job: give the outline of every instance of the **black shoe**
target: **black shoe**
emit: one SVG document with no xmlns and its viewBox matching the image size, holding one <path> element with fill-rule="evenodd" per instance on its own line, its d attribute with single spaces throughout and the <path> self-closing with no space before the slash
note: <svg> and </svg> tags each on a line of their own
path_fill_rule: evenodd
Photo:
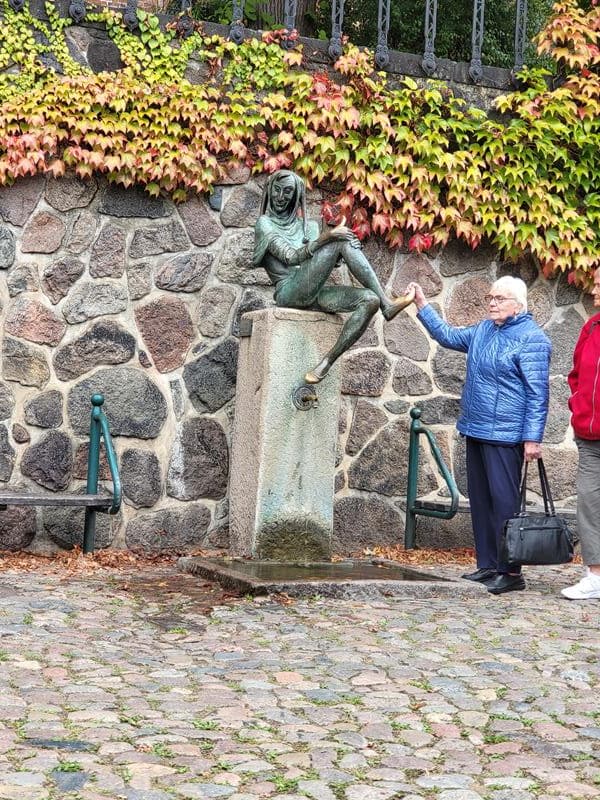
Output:
<svg viewBox="0 0 600 800">
<path fill-rule="evenodd" d="M 481 568 L 471 573 L 464 574 L 460 577 L 471 581 L 482 582 L 494 578 L 497 576 L 496 570 L 489 568 Z"/>
<path fill-rule="evenodd" d="M 489 592 L 496 595 L 513 591 L 524 590 L 526 587 L 524 579 L 521 574 L 515 575 L 505 574 L 498 574 L 494 580 L 486 584 Z"/>
</svg>

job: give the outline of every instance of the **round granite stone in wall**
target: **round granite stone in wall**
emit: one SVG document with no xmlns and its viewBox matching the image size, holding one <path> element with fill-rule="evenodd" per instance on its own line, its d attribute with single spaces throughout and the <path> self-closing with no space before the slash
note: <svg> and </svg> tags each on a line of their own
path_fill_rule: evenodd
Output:
<svg viewBox="0 0 600 800">
<path fill-rule="evenodd" d="M 155 273 L 155 283 L 158 288 L 174 292 L 195 292 L 203 288 L 209 273 L 213 260 L 213 255 L 209 253 L 194 253 L 179 256 L 160 266 Z"/>
<path fill-rule="evenodd" d="M 497 278 L 508 276 L 519 278 L 525 282 L 529 289 L 539 276 L 539 269 L 533 261 L 531 257 L 526 256 L 520 258 L 515 262 L 504 262 L 498 265 L 496 275 Z"/>
<path fill-rule="evenodd" d="M 220 408 L 234 396 L 237 370 L 237 365 L 239 345 L 235 339 L 229 338 L 184 367 L 183 377 L 191 402 L 196 410 L 202 412 L 213 412 Z"/>
<path fill-rule="evenodd" d="M 4 425 L 0 425 L 0 481 L 8 481 L 12 475 L 15 459 L 15 452 L 9 442 L 8 435 L 8 428 Z"/>
<path fill-rule="evenodd" d="M 557 376 L 550 379 L 550 387 L 549 410 L 544 436 L 544 442 L 556 444 L 562 443 L 568 431 L 570 422 L 570 413 L 568 407 L 568 400 L 570 396 L 570 392 L 566 377 L 561 376 Z"/>
<path fill-rule="evenodd" d="M 64 303 L 62 309 L 65 319 L 72 324 L 78 323 L 95 317 L 119 313 L 125 310 L 128 304 L 127 290 L 118 283 L 86 282 L 74 287 Z"/>
<path fill-rule="evenodd" d="M 227 441 L 223 430 L 216 420 L 205 418 L 194 418 L 184 421 L 174 442 L 170 460 L 167 478 L 167 495 L 180 500 L 194 500 L 203 498 L 220 499 L 226 495 L 229 464 Z"/>
<path fill-rule="evenodd" d="M 11 230 L 7 226 L 0 225 L 0 269 L 5 270 L 10 268 L 13 264 L 15 259 L 16 249 L 15 237 Z"/>
<path fill-rule="evenodd" d="M 554 501 L 557 503 L 564 499 L 574 496 L 577 492 L 576 481 L 578 461 L 578 454 L 576 448 L 558 448 L 546 445 L 543 449 L 543 459 Z M 528 482 L 531 489 L 539 493 L 539 481 L 535 471 Z"/>
<path fill-rule="evenodd" d="M 0 513 L 0 550 L 16 551 L 21 550 L 29 546 L 35 537 L 36 531 L 36 509 L 31 507 L 25 507 L 13 506 L 8 508 Z"/>
<path fill-rule="evenodd" d="M 11 304 L 7 311 L 5 322 L 5 330 L 18 337 L 40 344 L 57 345 L 63 337 L 67 327 L 64 321 L 55 315 L 52 310 L 39 301 L 20 294 Z"/>
<path fill-rule="evenodd" d="M 43 428 L 57 428 L 61 426 L 63 421 L 63 417 L 62 394 L 56 390 L 52 390 L 38 394 L 26 402 L 24 408 L 24 412 L 25 420 L 28 424 Z"/>
<path fill-rule="evenodd" d="M 12 426 L 12 436 L 14 441 L 18 444 L 28 443 L 31 439 L 30 435 L 27 429 L 22 425 L 18 423 L 14 423 Z"/>
<path fill-rule="evenodd" d="M 68 252 L 78 254 L 88 250 L 95 237 L 98 223 L 97 216 L 88 211 L 83 211 L 76 218 L 66 238 L 65 244 L 65 248 Z"/>
<path fill-rule="evenodd" d="M 456 431 L 454 431 L 451 444 L 452 460 L 452 472 L 459 491 L 464 497 L 468 497 L 466 462 L 466 438 L 462 436 Z"/>
<path fill-rule="evenodd" d="M 550 370 L 551 374 L 568 375 L 573 365 L 573 352 L 584 321 L 580 314 L 573 308 L 557 309 L 551 321 L 546 327 L 545 331 L 552 343 L 552 354 Z"/>
<path fill-rule="evenodd" d="M 53 304 L 57 304 L 61 299 L 67 295 L 71 287 L 83 273 L 86 268 L 82 260 L 72 256 L 68 256 L 52 262 L 45 267 L 42 276 L 42 286 L 45 293 L 50 299 Z"/>
<path fill-rule="evenodd" d="M 394 269 L 395 251 L 389 248 L 386 243 L 378 237 L 371 237 L 362 244 L 363 251 L 374 270 L 382 286 L 386 287 Z M 333 276 L 340 270 L 335 270 Z M 320 215 L 320 206 L 318 214 Z"/>
<path fill-rule="evenodd" d="M 45 178 L 40 175 L 21 178 L 12 185 L 0 187 L 0 216 L 7 222 L 20 227 L 24 226 L 34 210 L 44 190 L 45 184 Z"/>
<path fill-rule="evenodd" d="M 204 291 L 200 298 L 200 304 L 198 312 L 198 327 L 201 334 L 207 337 L 220 337 L 225 333 L 232 306 L 236 299 L 236 292 L 228 287 L 222 286 L 210 288 Z"/>
<path fill-rule="evenodd" d="M 552 316 L 554 309 L 554 305 L 551 286 L 546 280 L 538 284 L 528 291 L 528 309 L 532 314 L 535 321 L 542 327 L 548 323 Z"/>
<path fill-rule="evenodd" d="M 160 499 L 162 488 L 162 480 L 160 464 L 155 453 L 149 451 L 131 448 L 124 451 L 121 457 L 120 470 L 124 494 L 127 501 L 136 508 L 153 506 Z"/>
<path fill-rule="evenodd" d="M 389 352 L 407 357 L 417 361 L 426 361 L 429 355 L 430 347 L 430 341 L 425 333 L 422 325 L 406 313 L 400 313 L 390 322 L 384 325 L 383 330 L 385 345 Z"/>
<path fill-rule="evenodd" d="M 162 552 L 183 553 L 191 549 L 197 549 L 203 545 L 211 518 L 209 509 L 201 504 L 194 504 L 183 508 L 170 508 L 145 514 L 139 514 L 127 524 L 126 533 L 126 544 L 129 549 L 140 552 Z"/>
<path fill-rule="evenodd" d="M 87 480 L 89 460 L 89 439 L 76 446 L 72 476 L 73 480 Z M 111 481 L 111 475 L 104 445 L 100 449 L 98 476 L 100 481 Z"/>
<path fill-rule="evenodd" d="M 346 443 L 346 453 L 350 455 L 356 455 L 370 438 L 387 423 L 388 419 L 386 414 L 382 409 L 370 402 L 359 398 L 356 404 L 349 433 Z"/>
<path fill-rule="evenodd" d="M 241 186 L 234 189 L 230 195 L 221 213 L 220 218 L 222 225 L 229 227 L 249 227 L 255 223 L 260 213 L 261 195 L 260 190 L 251 186 Z"/>
<path fill-rule="evenodd" d="M 217 240 L 221 235 L 223 230 L 216 218 L 209 209 L 208 204 L 203 198 L 195 196 L 177 207 L 178 212 L 188 235 L 192 243 L 200 248 L 206 246 Z"/>
<path fill-rule="evenodd" d="M 570 283 L 568 279 L 569 277 L 569 273 L 560 272 L 556 281 L 556 287 L 555 302 L 556 306 L 572 305 L 579 302 L 582 293 L 580 288 Z"/>
<path fill-rule="evenodd" d="M 56 251 L 60 246 L 65 235 L 66 229 L 62 220 L 55 215 L 45 212 L 40 212 L 31 218 L 24 231 L 20 244 L 21 253 L 51 253 Z"/>
<path fill-rule="evenodd" d="M 70 390 L 67 403 L 68 413 L 74 433 L 83 436 L 89 435 L 90 399 L 93 394 L 100 393 L 105 397 L 104 411 L 108 419 L 111 432 L 114 436 L 122 435 L 145 439 L 155 438 L 161 431 L 167 416 L 167 407 L 165 399 L 156 385 L 141 370 L 130 367 L 117 366 L 97 371 L 94 375 L 77 384 Z"/>
<path fill-rule="evenodd" d="M 194 327 L 185 303 L 179 299 L 161 297 L 156 300 L 135 309 L 135 318 L 141 334 L 157 369 L 161 372 L 170 372 L 183 364 L 188 350 L 195 336 Z"/>
<path fill-rule="evenodd" d="M 433 377 L 436 385 L 441 391 L 456 395 L 461 395 L 466 375 L 466 354 L 457 351 L 453 351 L 435 344 L 436 349 L 432 364 Z"/>
<path fill-rule="evenodd" d="M 94 323 L 84 334 L 55 351 L 53 358 L 53 363 L 56 374 L 60 380 L 65 381 L 78 377 L 101 364 L 119 364 L 127 362 L 134 356 L 136 347 L 136 340 L 131 334 L 112 320 L 104 320 Z"/>
<path fill-rule="evenodd" d="M 125 187 L 115 184 L 106 184 L 103 189 L 99 207 L 100 214 L 123 218 L 133 218 L 137 217 L 155 219 L 168 216 L 171 212 L 162 198 L 153 198 L 140 187 Z"/>
<path fill-rule="evenodd" d="M 231 332 L 233 336 L 240 336 L 240 322 L 243 314 L 252 311 L 263 309 L 273 304 L 272 296 L 268 299 L 257 291 L 251 290 L 245 290 L 241 300 L 236 310 L 232 325 Z"/>
<path fill-rule="evenodd" d="M 59 508 L 45 507 L 42 512 L 43 528 L 50 540 L 60 547 L 69 550 L 77 545 L 82 546 L 85 520 L 85 510 L 76 508 Z M 108 547 L 112 542 L 118 523 L 117 518 L 104 514 L 97 514 L 94 541 L 94 548 L 101 549 Z M 85 493 L 85 487 L 81 487 L 76 493 Z"/>
<path fill-rule="evenodd" d="M 110 277 L 117 278 L 122 276 L 125 270 L 125 232 L 115 224 L 107 223 L 102 229 L 93 247 L 90 259 L 89 272 L 92 277 Z"/>
<path fill-rule="evenodd" d="M 418 405 L 422 411 L 422 420 L 425 424 L 432 425 L 436 424 L 451 425 L 455 425 L 460 413 L 460 400 L 448 397 L 440 396 L 419 400 Z"/>
<path fill-rule="evenodd" d="M 401 395 L 412 395 L 417 396 L 431 393 L 432 389 L 432 384 L 430 376 L 410 359 L 402 357 L 398 359 L 394 368 L 394 372 L 392 382 L 392 387 L 395 393 Z"/>
<path fill-rule="evenodd" d="M 0 421 L 11 417 L 15 407 L 15 398 L 14 393 L 10 385 L 0 380 Z"/>
<path fill-rule="evenodd" d="M 152 269 L 151 265 L 145 262 L 137 263 L 133 263 L 129 262 L 126 267 L 128 288 L 130 297 L 133 300 L 140 299 L 148 294 L 153 289 Z"/>
<path fill-rule="evenodd" d="M 266 286 L 271 284 L 269 277 L 263 267 L 252 268 L 252 260 L 254 248 L 254 235 L 252 231 L 246 230 L 228 234 L 221 252 L 216 274 L 221 281 L 243 285 L 262 285 Z"/>
<path fill-rule="evenodd" d="M 484 244 L 474 250 L 462 241 L 453 240 L 439 254 L 439 268 L 441 275 L 446 277 L 464 274 L 489 268 L 497 255 L 491 246 Z"/>
<path fill-rule="evenodd" d="M 488 317 L 488 306 L 484 298 L 485 294 L 489 292 L 491 285 L 491 281 L 483 278 L 471 278 L 455 286 L 446 308 L 446 317 L 449 323 L 456 326 L 466 326 L 475 324 Z"/>
<path fill-rule="evenodd" d="M 369 351 L 359 351 L 348 354 L 344 357 L 342 379 L 342 394 L 370 396 L 376 397 L 381 395 L 390 375 L 391 367 L 389 359 L 379 351 L 373 350 Z"/>
<path fill-rule="evenodd" d="M 350 488 L 391 496 L 406 493 L 406 487 L 408 464 L 408 428 L 406 420 L 398 420 L 389 423 L 362 451 L 354 460 L 348 471 L 348 484 Z"/>
<path fill-rule="evenodd" d="M 10 298 L 16 296 L 24 292 L 35 292 L 39 290 L 39 279 L 36 265 L 29 263 L 15 264 L 10 270 L 7 279 L 7 286 Z"/>
<path fill-rule="evenodd" d="M 189 249 L 189 242 L 184 229 L 178 221 L 174 221 L 167 224 L 157 225 L 135 231 L 128 254 L 132 258 L 142 258 L 169 252 L 179 252 Z"/>
<path fill-rule="evenodd" d="M 73 465 L 73 452 L 71 440 L 65 433 L 53 430 L 45 433 L 36 442 L 26 449 L 21 461 L 21 473 L 30 478 L 40 485 L 52 491 L 61 491 L 67 488 L 70 483 Z"/>
<path fill-rule="evenodd" d="M 392 505 L 376 495 L 371 496 L 347 497 L 339 499 L 335 502 L 334 513 L 334 529 L 332 543 L 332 549 L 336 554 L 347 555 L 372 547 L 398 544 L 403 534 L 404 524 L 402 516 Z"/>
<path fill-rule="evenodd" d="M 34 386 L 41 388 L 46 384 L 50 377 L 50 373 L 47 361 L 43 351 L 27 343 L 5 336 L 2 348 L 2 376 L 7 380 L 15 381 L 26 386 Z"/>
<path fill-rule="evenodd" d="M 443 290 L 443 283 L 439 274 L 429 259 L 423 254 L 412 254 L 406 257 L 400 256 L 397 257 L 399 262 L 394 278 L 391 291 L 395 294 L 402 294 L 410 282 L 414 281 L 420 284 L 428 298 L 438 295 Z"/>
<path fill-rule="evenodd" d="M 49 205 L 59 211 L 64 212 L 78 208 L 84 208 L 89 205 L 96 193 L 98 187 L 94 178 L 89 178 L 85 180 L 79 178 L 74 175 L 67 175 L 57 179 L 51 177 L 47 180 L 45 198 Z"/>
</svg>

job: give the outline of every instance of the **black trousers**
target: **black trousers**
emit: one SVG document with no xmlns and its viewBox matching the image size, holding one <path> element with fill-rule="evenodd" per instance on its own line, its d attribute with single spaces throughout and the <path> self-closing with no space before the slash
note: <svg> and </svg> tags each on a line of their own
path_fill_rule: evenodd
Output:
<svg viewBox="0 0 600 800">
<path fill-rule="evenodd" d="M 504 522 L 518 512 L 520 504 L 520 485 L 523 462 L 523 444 L 503 445 L 493 444 L 467 437 L 466 446 L 467 480 L 472 523 L 478 568 L 490 568 L 502 573 L 520 573 L 520 567 L 499 561 L 499 548 Z"/>
</svg>

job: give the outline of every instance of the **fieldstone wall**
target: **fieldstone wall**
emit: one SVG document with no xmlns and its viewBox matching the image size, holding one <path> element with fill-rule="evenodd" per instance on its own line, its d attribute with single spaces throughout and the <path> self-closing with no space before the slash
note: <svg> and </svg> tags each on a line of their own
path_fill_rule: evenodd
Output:
<svg viewBox="0 0 600 800">
<path fill-rule="evenodd" d="M 53 491 L 84 489 L 91 394 L 103 392 L 122 474 L 125 502 L 118 518 L 99 517 L 98 545 L 153 551 L 188 551 L 202 547 L 228 547 L 228 474 L 241 313 L 271 305 L 272 295 L 266 272 L 250 268 L 254 225 L 259 206 L 262 182 L 241 169 L 209 199 L 198 197 L 176 207 L 167 198 L 153 199 L 140 190 L 116 188 L 98 180 L 28 178 L 0 191 L 0 281 L 2 365 L 0 375 L 0 485 Z M 430 342 L 411 309 L 386 325 L 379 314 L 361 341 L 345 358 L 337 472 L 334 550 L 340 553 L 400 541 L 403 534 L 403 505 L 406 488 L 408 409 L 418 402 L 464 492 L 463 446 L 454 429 L 465 359 Z M 494 278 L 505 273 L 519 274 L 528 282 L 533 312 L 554 342 L 552 404 L 545 449 L 550 478 L 558 499 L 573 500 L 576 457 L 568 426 L 566 379 L 577 334 L 592 305 L 564 280 L 544 281 L 528 261 L 514 266 L 498 261 L 492 250 L 471 251 L 456 243 L 431 256 L 395 252 L 373 239 L 364 248 L 390 292 L 401 291 L 409 280 L 417 279 L 450 322 L 467 325 L 486 314 L 482 298 Z M 0 549 L 70 547 L 82 538 L 82 513 L 69 510 L 19 508 L 0 512 Z M 450 523 L 424 521 L 419 532 L 420 542 L 457 543 L 466 531 L 464 519 Z M 424 452 L 419 491 L 432 497 L 444 492 L 429 456 Z M 318 217 L 320 194 L 310 195 L 309 214 Z M 349 280 L 345 267 L 339 268 L 335 281 Z"/>
</svg>

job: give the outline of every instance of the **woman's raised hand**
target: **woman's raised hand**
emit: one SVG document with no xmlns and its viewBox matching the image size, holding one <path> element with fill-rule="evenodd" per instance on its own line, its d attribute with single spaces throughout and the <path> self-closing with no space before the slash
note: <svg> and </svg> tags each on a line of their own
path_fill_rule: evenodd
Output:
<svg viewBox="0 0 600 800">
<path fill-rule="evenodd" d="M 415 282 L 410 282 L 405 290 L 407 293 L 414 290 L 415 297 L 414 302 L 418 309 L 421 310 L 428 302 L 424 292 L 422 288 L 419 284 Z"/>
</svg>

